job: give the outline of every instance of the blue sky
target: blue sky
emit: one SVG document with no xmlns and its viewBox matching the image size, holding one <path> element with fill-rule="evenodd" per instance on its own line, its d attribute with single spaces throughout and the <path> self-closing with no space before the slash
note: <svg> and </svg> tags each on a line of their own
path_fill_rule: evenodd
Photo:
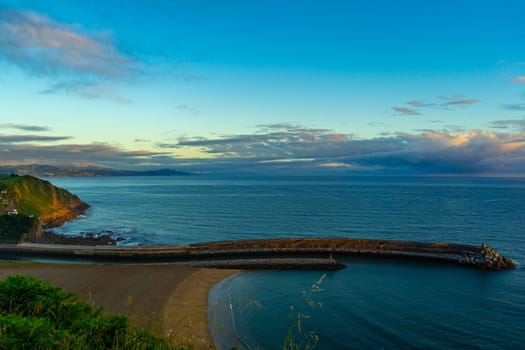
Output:
<svg viewBox="0 0 525 350">
<path fill-rule="evenodd" d="M 0 1 L 0 164 L 93 165 L 132 169 L 169 167 L 205 173 L 366 174 L 414 174 L 523 176 L 525 172 L 525 30 L 524 1 L 118 1 Z"/>
</svg>

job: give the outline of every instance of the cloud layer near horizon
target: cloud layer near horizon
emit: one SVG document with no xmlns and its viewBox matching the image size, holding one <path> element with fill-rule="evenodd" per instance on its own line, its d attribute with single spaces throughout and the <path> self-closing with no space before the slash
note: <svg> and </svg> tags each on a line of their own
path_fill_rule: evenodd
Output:
<svg viewBox="0 0 525 350">
<path fill-rule="evenodd" d="M 368 139 L 355 139 L 350 135 L 337 133 L 324 129 L 311 129 L 283 124 L 261 130 L 257 133 L 245 135 L 230 135 L 213 139 L 204 138 L 180 139 L 176 144 L 158 144 L 162 148 L 179 149 L 187 147 L 195 147 L 215 158 L 204 161 L 192 160 L 197 164 L 206 167 L 213 164 L 217 167 L 229 165 L 238 169 L 245 168 L 253 171 L 270 170 L 302 169 L 304 171 L 348 171 L 389 173 L 468 174 L 525 173 L 525 134 L 521 120 L 508 120 L 496 122 L 501 127 L 518 130 L 503 133 L 479 130 L 464 131 L 460 130 L 423 130 L 418 133 L 395 133 L 388 136 Z"/>
<path fill-rule="evenodd" d="M 164 152 L 140 151 L 127 151 L 117 146 L 102 143 L 86 144 L 62 144 L 58 145 L 54 144 L 14 143 L 7 144 L 3 142 L 3 138 L 0 136 L 0 164 L 5 165 L 30 164 L 40 164 L 62 166 L 81 166 L 94 165 L 118 168 L 129 169 L 140 167 L 142 163 L 146 162 L 153 157 L 162 155 Z"/>
<path fill-rule="evenodd" d="M 475 130 L 466 131 L 456 130 L 422 130 L 416 133 L 398 133 L 367 139 L 358 139 L 349 134 L 337 133 L 328 129 L 318 129 L 289 124 L 260 125 L 257 131 L 251 134 L 227 135 L 215 138 L 196 137 L 192 138 L 181 138 L 171 143 L 155 143 L 155 150 L 142 150 L 130 151 L 111 144 L 56 144 L 68 140 L 68 136 L 18 135 L 0 135 L 0 153 L 3 164 L 37 163 L 55 165 L 95 165 L 129 169 L 171 167 L 189 171 L 223 173 L 292 173 L 297 174 L 336 173 L 423 174 L 496 175 L 525 174 L 525 120 L 500 120 L 493 123 L 495 129 L 509 129 L 502 132 Z M 190 158 L 174 155 L 186 149 L 197 150 L 208 158 Z"/>
</svg>

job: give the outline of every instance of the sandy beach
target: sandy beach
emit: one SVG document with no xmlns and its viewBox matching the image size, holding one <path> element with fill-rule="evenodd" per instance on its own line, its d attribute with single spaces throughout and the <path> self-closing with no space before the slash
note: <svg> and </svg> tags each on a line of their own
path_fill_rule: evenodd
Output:
<svg viewBox="0 0 525 350">
<path fill-rule="evenodd" d="M 135 324 L 151 328 L 157 335 L 172 338 L 194 349 L 214 349 L 208 326 L 207 307 L 208 293 L 212 286 L 221 280 L 239 271 L 238 270 L 222 269 L 194 268 L 170 265 L 89 265 L 17 263 L 0 263 L 0 280 L 11 274 L 29 274 L 77 294 L 95 307 L 101 306 L 110 313 L 124 313 L 130 315 Z"/>
</svg>

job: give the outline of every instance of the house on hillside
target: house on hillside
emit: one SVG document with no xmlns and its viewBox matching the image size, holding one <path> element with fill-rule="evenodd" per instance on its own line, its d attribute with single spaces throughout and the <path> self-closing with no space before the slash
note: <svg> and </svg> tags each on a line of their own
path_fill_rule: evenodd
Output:
<svg viewBox="0 0 525 350">
<path fill-rule="evenodd" d="M 8 210 L 7 214 L 10 215 L 16 215 L 18 214 L 18 210 L 17 210 L 16 206 L 14 206 L 9 210 Z"/>
</svg>

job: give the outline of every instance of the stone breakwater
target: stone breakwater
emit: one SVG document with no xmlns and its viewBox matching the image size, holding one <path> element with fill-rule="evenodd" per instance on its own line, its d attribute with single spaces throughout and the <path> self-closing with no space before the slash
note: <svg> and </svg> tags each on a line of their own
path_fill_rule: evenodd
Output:
<svg viewBox="0 0 525 350">
<path fill-rule="evenodd" d="M 312 270 L 338 270 L 346 267 L 345 265 L 333 259 L 313 258 L 258 258 L 256 259 L 237 259 L 227 260 L 223 259 L 213 260 L 204 260 L 192 261 L 177 263 L 180 265 L 190 267 L 197 267 L 216 268 L 249 270 L 254 269 L 272 269 L 287 270 L 291 269 Z"/>
<path fill-rule="evenodd" d="M 460 258 L 459 263 L 466 265 L 491 270 L 499 270 L 503 269 L 505 270 L 514 269 L 517 265 L 510 259 L 501 255 L 483 243 L 480 250 L 472 254 L 466 254 Z"/>
<path fill-rule="evenodd" d="M 502 256 L 484 244 L 480 246 L 448 243 L 430 243 L 350 238 L 281 238 L 277 239 L 243 240 L 202 243 L 176 246 L 132 247 L 98 246 L 79 246 L 34 244 L 0 245 L 0 254 L 4 255 L 33 257 L 38 256 L 57 258 L 112 262 L 163 262 L 176 263 L 203 262 L 215 267 L 242 268 L 272 268 L 268 262 L 283 259 L 281 264 L 273 264 L 275 268 L 333 268 L 340 265 L 335 259 L 341 257 L 364 256 L 427 260 L 446 262 L 490 270 L 512 269 L 516 266 L 513 261 Z"/>
</svg>

